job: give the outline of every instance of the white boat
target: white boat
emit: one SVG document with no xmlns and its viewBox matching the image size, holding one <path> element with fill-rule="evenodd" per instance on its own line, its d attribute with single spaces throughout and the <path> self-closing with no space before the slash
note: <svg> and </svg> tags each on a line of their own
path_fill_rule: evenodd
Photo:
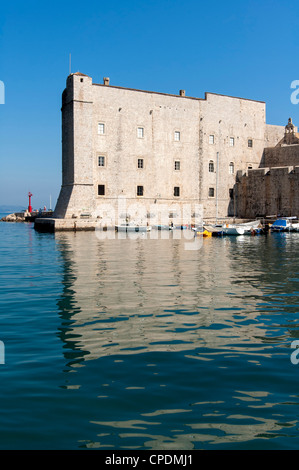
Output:
<svg viewBox="0 0 299 470">
<path fill-rule="evenodd" d="M 232 225 L 230 225 L 235 227 L 242 228 L 243 228 L 245 234 L 259 233 L 262 229 L 262 225 L 260 220 L 255 220 L 249 222 Z"/>
<path fill-rule="evenodd" d="M 166 225 L 160 224 L 162 225 L 155 225 L 152 227 L 158 230 L 173 230 L 176 228 L 172 225 L 168 225 L 164 224 Z"/>
<path fill-rule="evenodd" d="M 245 233 L 245 229 L 241 227 L 235 226 L 224 226 L 222 229 L 224 235 L 233 235 L 237 236 L 238 235 L 242 235 Z"/>
<path fill-rule="evenodd" d="M 151 226 L 143 226 L 128 224 L 121 224 L 115 226 L 115 230 L 119 232 L 147 232 L 151 230 Z"/>
</svg>

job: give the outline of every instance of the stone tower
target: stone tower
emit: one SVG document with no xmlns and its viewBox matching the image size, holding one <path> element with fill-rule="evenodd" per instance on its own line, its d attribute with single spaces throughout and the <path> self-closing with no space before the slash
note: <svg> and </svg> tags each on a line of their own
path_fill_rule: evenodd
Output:
<svg viewBox="0 0 299 470">
<path fill-rule="evenodd" d="M 67 218 L 78 212 L 90 211 L 94 210 L 95 204 L 95 198 L 93 184 L 93 142 L 92 138 L 93 130 L 93 122 L 92 118 L 93 112 L 92 83 L 92 79 L 86 75 L 78 72 L 68 76 L 67 81 L 67 85 L 62 95 L 62 186 L 55 210 L 55 217 L 60 218 Z"/>
</svg>

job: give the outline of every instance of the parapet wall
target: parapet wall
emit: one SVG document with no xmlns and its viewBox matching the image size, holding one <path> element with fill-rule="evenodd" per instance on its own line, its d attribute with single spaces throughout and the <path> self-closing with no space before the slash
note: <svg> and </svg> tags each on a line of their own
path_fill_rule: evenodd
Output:
<svg viewBox="0 0 299 470">
<path fill-rule="evenodd" d="M 245 173 L 238 172 L 237 181 L 235 188 L 236 204 L 236 213 L 238 217 L 247 218 L 264 217 L 272 215 L 288 217 L 293 216 L 299 216 L 299 166 L 283 166 L 285 167 L 266 168 L 262 168 L 254 170 L 249 170 Z"/>
</svg>

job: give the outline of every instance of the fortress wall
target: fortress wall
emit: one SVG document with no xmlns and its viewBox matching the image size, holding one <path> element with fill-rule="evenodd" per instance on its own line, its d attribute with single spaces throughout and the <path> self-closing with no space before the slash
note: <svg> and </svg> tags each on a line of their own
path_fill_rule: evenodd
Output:
<svg viewBox="0 0 299 470">
<path fill-rule="evenodd" d="M 164 204 L 168 211 L 182 211 L 187 203 L 193 212 L 198 204 L 202 204 L 204 218 L 224 217 L 237 214 L 234 195 L 236 171 L 246 172 L 248 168 L 258 168 L 262 157 L 266 138 L 271 145 L 280 132 L 279 126 L 268 127 L 265 123 L 265 102 L 207 93 L 204 99 L 189 97 L 184 93 L 173 95 L 111 86 L 106 78 L 103 85 L 92 83 L 92 78 L 80 73 L 69 75 L 62 101 L 62 187 L 55 211 L 55 217 L 79 217 L 82 212 L 101 218 L 106 210 L 118 211 L 120 197 L 126 200 L 127 205 L 136 205 L 136 211 L 141 208 L 144 212 L 152 215 L 156 205 Z M 212 172 L 208 166 L 212 160 L 214 167 Z M 143 162 L 143 168 L 138 167 L 138 160 Z M 143 189 L 143 193 L 138 195 L 138 187 Z M 99 156 L 104 163 L 99 166 Z M 209 136 L 213 136 L 212 144 Z M 174 188 L 180 192 L 175 194 Z"/>
<path fill-rule="evenodd" d="M 288 167 L 267 168 L 256 170 L 252 170 L 239 178 L 239 182 L 236 183 L 237 203 L 237 213 L 238 217 L 249 218 L 264 217 L 272 215 L 286 217 L 299 215 L 299 198 L 298 194 L 299 186 L 299 167 L 286 166 Z"/>
<path fill-rule="evenodd" d="M 201 179 L 201 199 L 204 209 L 204 214 L 211 217 L 215 216 L 215 202 L 218 186 L 218 216 L 234 215 L 235 210 L 233 192 L 237 170 L 246 171 L 249 166 L 254 168 L 258 167 L 263 153 L 265 129 L 265 103 L 261 102 L 207 93 L 205 101 L 201 103 L 201 160 L 202 164 Z M 215 188 L 215 198 L 209 197 L 209 187 Z M 209 161 L 214 162 L 214 172 L 209 172 Z M 215 135 L 214 144 L 209 143 L 209 135 Z M 234 171 L 231 172 L 230 164 L 233 164 Z M 252 145 L 249 147 L 249 139 Z"/>
<path fill-rule="evenodd" d="M 294 166 L 299 165 L 299 145 L 292 145 L 288 146 L 266 148 L 264 152 L 264 159 L 263 163 L 265 167 L 269 167 Z"/>
</svg>

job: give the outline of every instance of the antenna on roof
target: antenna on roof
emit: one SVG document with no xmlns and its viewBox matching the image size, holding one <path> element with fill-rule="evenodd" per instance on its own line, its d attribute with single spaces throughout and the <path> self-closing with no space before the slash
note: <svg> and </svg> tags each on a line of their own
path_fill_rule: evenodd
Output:
<svg viewBox="0 0 299 470">
<path fill-rule="evenodd" d="M 69 74 L 71 74 L 71 52 L 69 55 Z"/>
</svg>

